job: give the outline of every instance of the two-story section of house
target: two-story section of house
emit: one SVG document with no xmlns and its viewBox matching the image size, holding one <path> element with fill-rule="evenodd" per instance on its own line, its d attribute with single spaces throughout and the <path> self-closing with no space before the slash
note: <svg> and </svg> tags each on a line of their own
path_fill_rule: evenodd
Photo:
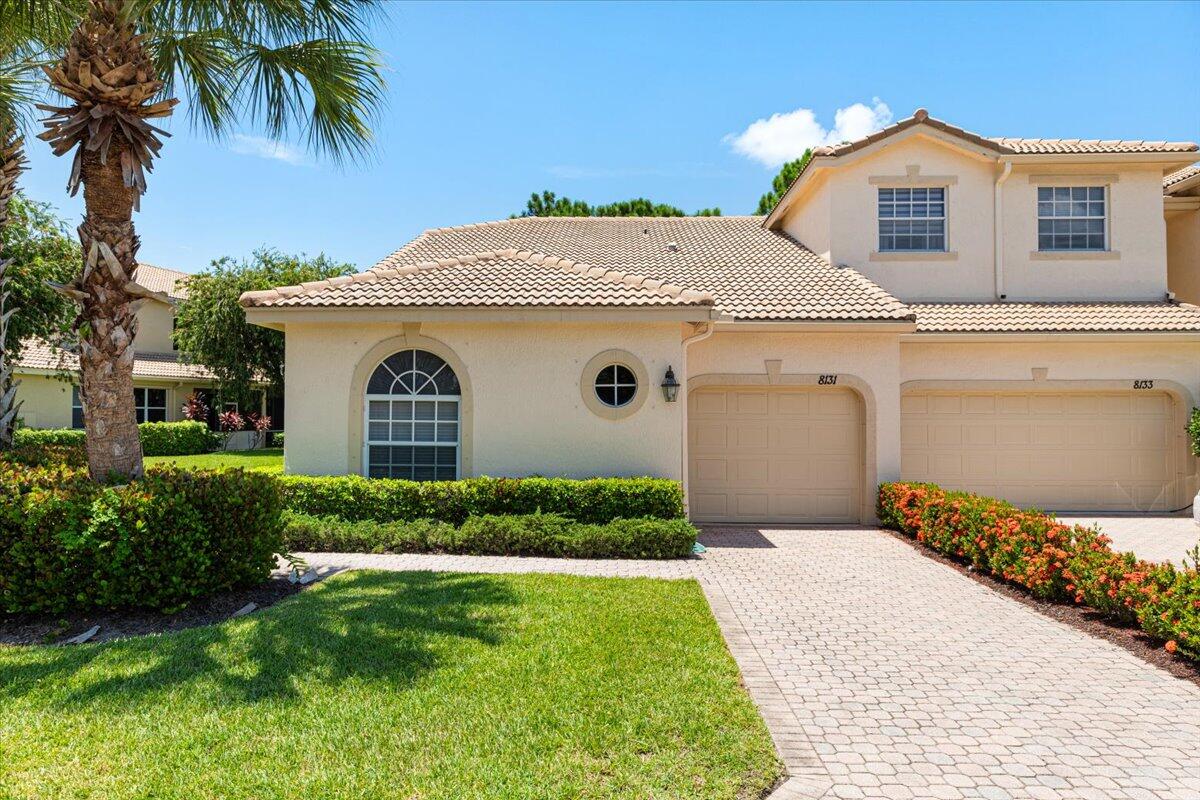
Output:
<svg viewBox="0 0 1200 800">
<path fill-rule="evenodd" d="M 1164 209 L 1167 231 L 1168 285 L 1178 300 L 1194 304 L 1200 303 L 1200 164 L 1192 164 L 1166 176 L 1163 181 Z"/>
<path fill-rule="evenodd" d="M 429 230 L 362 274 L 243 295 L 249 320 L 287 333 L 287 405 L 293 424 L 285 458 L 288 471 L 431 479 L 473 475 L 661 475 L 682 480 L 693 519 L 714 522 L 785 523 L 870 521 L 877 482 L 899 478 L 928 481 L 1054 510 L 1163 511 L 1188 507 L 1197 488 L 1196 460 L 1189 454 L 1184 425 L 1200 394 L 1200 309 L 1172 296 L 1164 179 L 1198 159 L 1195 143 L 987 138 L 919 112 L 860 141 L 818 150 L 769 216 L 717 218 L 526 218 Z"/>
<path fill-rule="evenodd" d="M 134 396 L 138 422 L 175 421 L 181 419 L 184 400 L 195 391 L 205 392 L 211 389 L 212 375 L 202 367 L 181 361 L 172 339 L 175 320 L 175 304 L 186 296 L 186 273 L 146 264 L 138 264 L 138 281 L 152 291 L 162 293 L 168 300 L 150 298 L 138 311 L 138 329 L 135 337 Z M 24 342 L 21 358 L 14 371 L 19 382 L 17 397 L 22 403 L 19 416 L 24 426 L 38 428 L 83 428 L 83 413 L 74 379 L 78 369 L 78 361 L 74 354 L 39 341 Z"/>
</svg>

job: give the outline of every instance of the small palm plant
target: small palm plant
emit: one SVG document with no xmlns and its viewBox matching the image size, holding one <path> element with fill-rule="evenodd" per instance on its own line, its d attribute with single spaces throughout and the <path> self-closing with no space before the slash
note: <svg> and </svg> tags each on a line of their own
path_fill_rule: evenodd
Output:
<svg viewBox="0 0 1200 800">
<path fill-rule="evenodd" d="M 85 215 L 79 233 L 85 259 L 78 277 L 60 290 L 81 306 L 78 320 L 81 386 L 90 473 L 94 479 L 134 478 L 143 470 L 133 399 L 132 370 L 138 306 L 154 294 L 137 282 L 138 239 L 132 219 L 166 132 L 156 124 L 173 113 L 177 86 L 186 92 L 192 121 L 219 137 L 243 117 L 276 138 L 297 127 L 302 129 L 311 150 L 338 160 L 368 153 L 372 139 L 369 121 L 382 104 L 384 87 L 377 51 L 367 42 L 366 28 L 379 6 L 374 0 L 5 0 L 34 18 L 50 7 L 72 7 L 78 21 L 59 60 L 46 70 L 52 90 L 66 98 L 66 104 L 41 106 L 50 114 L 42 137 L 57 155 L 74 154 L 67 187 L 72 194 L 84 187 Z"/>
</svg>

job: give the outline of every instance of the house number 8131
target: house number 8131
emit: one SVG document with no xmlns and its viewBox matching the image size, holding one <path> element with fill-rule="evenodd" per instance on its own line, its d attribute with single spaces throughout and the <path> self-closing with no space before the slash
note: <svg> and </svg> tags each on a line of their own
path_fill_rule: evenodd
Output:
<svg viewBox="0 0 1200 800">
<path fill-rule="evenodd" d="M 819 375 L 818 382 L 819 385 L 836 385 L 838 376 L 835 374 L 825 374 Z"/>
</svg>

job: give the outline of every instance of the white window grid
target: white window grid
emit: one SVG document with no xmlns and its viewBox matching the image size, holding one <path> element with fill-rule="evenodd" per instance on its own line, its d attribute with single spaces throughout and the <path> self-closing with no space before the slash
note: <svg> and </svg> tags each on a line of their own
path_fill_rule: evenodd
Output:
<svg viewBox="0 0 1200 800">
<path fill-rule="evenodd" d="M 1037 190 L 1038 251 L 1104 251 L 1108 249 L 1107 202 L 1107 186 L 1083 186 L 1061 187 L 1040 186 Z"/>
<path fill-rule="evenodd" d="M 415 480 L 456 480 L 460 470 L 461 414 L 461 395 L 417 395 L 367 394 L 365 400 L 364 472 L 369 477 L 398 477 Z"/>
<path fill-rule="evenodd" d="M 167 390 L 163 388 L 134 387 L 134 401 L 136 412 L 136 419 L 137 423 L 150 422 L 163 422 L 167 420 Z"/>
<path fill-rule="evenodd" d="M 878 188 L 878 252 L 918 252 L 923 251 L 942 252 L 946 250 L 946 189 L 942 187 L 922 187 L 918 188 Z"/>
</svg>

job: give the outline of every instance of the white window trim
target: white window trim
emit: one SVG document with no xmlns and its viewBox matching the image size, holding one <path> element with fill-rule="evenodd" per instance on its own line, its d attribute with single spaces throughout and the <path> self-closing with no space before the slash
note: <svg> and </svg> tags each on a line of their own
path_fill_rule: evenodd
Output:
<svg viewBox="0 0 1200 800">
<path fill-rule="evenodd" d="M 142 412 L 143 421 L 149 422 L 149 411 L 152 409 L 156 410 L 161 409 L 163 412 L 164 421 L 170 421 L 168 412 L 171 403 L 170 396 L 170 390 L 165 387 L 157 387 L 135 386 L 134 391 L 135 419 L 137 410 Z M 149 405 L 150 393 L 153 391 L 163 391 L 164 402 L 162 406 L 154 405 Z M 142 404 L 137 403 L 137 393 L 140 389 L 143 393 L 146 403 Z"/>
<path fill-rule="evenodd" d="M 933 183 L 923 182 L 920 186 L 903 179 L 888 181 L 881 175 L 868 180 L 874 188 L 874 205 L 876 216 L 874 247 L 869 255 L 869 260 L 881 261 L 894 260 L 922 260 L 918 258 L 909 259 L 904 257 L 893 259 L 893 255 L 910 256 L 934 256 L 930 260 L 957 260 L 957 252 L 951 250 L 950 231 L 950 187 L 956 184 L 957 180 Z M 911 189 L 914 188 L 943 189 L 943 216 L 939 218 L 928 217 L 924 218 L 887 218 L 890 222 L 899 219 L 911 220 L 918 219 L 941 219 L 943 223 L 943 233 L 944 245 L 942 249 L 934 250 L 880 250 L 880 224 L 885 218 L 879 217 L 879 189 Z M 939 259 L 939 255 L 947 256 Z"/>
<path fill-rule="evenodd" d="M 1068 181 L 1065 176 L 1043 176 L 1049 180 L 1039 181 L 1034 191 L 1035 229 L 1035 248 L 1031 253 L 1032 260 L 1069 260 L 1074 257 L 1083 260 L 1106 260 L 1119 258 L 1119 253 L 1113 250 L 1111 237 L 1112 233 L 1111 183 L 1115 181 L 1099 180 L 1090 183 L 1085 182 L 1088 176 L 1081 176 L 1072 182 Z M 1045 219 L 1097 219 L 1097 217 L 1042 217 L 1038 209 L 1039 200 L 1038 193 L 1039 188 L 1102 188 L 1104 192 L 1104 245 L 1103 249 L 1042 249 L 1040 243 L 1040 220 Z"/>
</svg>

